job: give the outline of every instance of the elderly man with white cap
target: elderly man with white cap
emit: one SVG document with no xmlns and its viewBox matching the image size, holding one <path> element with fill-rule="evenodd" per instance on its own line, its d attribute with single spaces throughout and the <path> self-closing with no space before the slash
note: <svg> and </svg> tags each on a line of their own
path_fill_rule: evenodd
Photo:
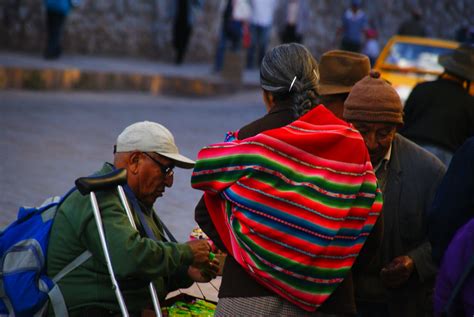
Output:
<svg viewBox="0 0 474 317">
<path fill-rule="evenodd" d="M 357 266 L 354 271 L 354 279 L 358 316 L 384 316 L 388 317 L 405 316 L 430 316 L 432 312 L 431 298 L 436 272 L 436 266 L 431 257 L 431 246 L 428 240 L 428 229 L 427 212 L 432 202 L 438 186 L 445 172 L 444 164 L 433 155 L 395 132 L 403 123 L 403 110 L 400 98 L 394 88 L 380 77 L 379 73 L 373 72 L 355 84 L 344 104 L 343 117 L 360 132 L 366 144 L 384 199 L 382 214 L 384 225 L 384 233 L 382 243 L 370 265 Z"/>
<path fill-rule="evenodd" d="M 124 188 L 138 227 L 137 231 L 131 226 L 116 190 L 100 192 L 97 195 L 110 256 L 115 273 L 129 311 L 132 316 L 140 316 L 143 309 L 152 307 L 151 298 L 148 292 L 148 285 L 152 280 L 158 293 L 160 299 L 164 299 L 168 292 L 183 287 L 189 287 L 194 281 L 207 282 L 217 274 L 218 261 L 210 261 L 210 246 L 205 240 L 198 240 L 181 243 L 168 242 L 164 237 L 163 227 L 153 208 L 154 201 L 163 195 L 166 188 L 173 185 L 174 166 L 188 169 L 194 167 L 194 161 L 180 154 L 170 131 L 158 123 L 145 121 L 130 125 L 119 135 L 115 147 L 114 164 L 106 163 L 95 175 L 103 175 L 120 168 L 127 169 L 127 184 Z M 111 284 L 99 238 L 90 200 L 87 196 L 83 196 L 76 190 L 67 197 L 58 209 L 51 232 L 47 260 L 47 272 L 49 276 L 54 276 L 86 250 L 91 252 L 92 256 L 77 268 L 62 278 L 58 283 L 64 298 L 70 316 L 112 316 L 119 315 L 120 309 Z M 50 308 L 49 315 L 53 314 Z"/>
</svg>

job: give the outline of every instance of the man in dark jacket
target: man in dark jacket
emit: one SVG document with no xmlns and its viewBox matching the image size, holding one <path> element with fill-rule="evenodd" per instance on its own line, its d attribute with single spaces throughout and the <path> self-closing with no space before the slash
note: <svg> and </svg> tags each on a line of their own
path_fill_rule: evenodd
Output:
<svg viewBox="0 0 474 317">
<path fill-rule="evenodd" d="M 474 97 L 468 94 L 474 80 L 474 44 L 464 44 L 451 54 L 440 56 L 439 63 L 445 68 L 445 72 L 435 81 L 422 83 L 416 86 L 408 98 L 405 105 L 405 125 L 399 132 L 404 136 L 415 142 L 434 154 L 448 166 L 454 152 L 468 138 L 474 135 Z"/>
<path fill-rule="evenodd" d="M 403 124 L 403 113 L 401 101 L 396 91 L 376 73 L 372 73 L 353 87 L 344 105 L 344 118 L 355 126 L 364 137 L 384 199 L 382 214 L 384 222 L 384 233 L 382 245 L 378 250 L 376 258 L 367 266 L 357 266 L 354 275 L 357 308 L 359 316 L 384 316 L 388 317 L 409 316 L 429 316 L 432 310 L 431 297 L 436 271 L 436 267 L 431 258 L 431 247 L 427 239 L 428 232 L 426 214 L 445 171 L 444 165 L 434 156 L 420 147 L 396 133 L 397 127 Z"/>
<path fill-rule="evenodd" d="M 412 36 L 423 37 L 427 36 L 425 25 L 423 23 L 421 9 L 413 7 L 410 11 L 411 17 L 403 22 L 400 26 L 398 30 L 398 35 Z"/>
<path fill-rule="evenodd" d="M 441 316 L 441 312 L 448 309 L 455 316 L 474 316 L 474 310 L 474 137 L 471 137 L 457 150 L 439 187 L 429 214 L 429 239 L 432 245 L 432 255 L 435 262 L 440 264 L 440 270 L 438 275 L 434 297 L 434 308 L 436 316 Z M 461 288 L 457 289 L 458 283 L 463 283 Z M 465 270 L 470 270 L 470 274 L 464 274 Z M 451 297 L 456 291 L 454 297 L 451 303 Z M 447 307 L 449 302 L 451 307 Z"/>
<path fill-rule="evenodd" d="M 432 245 L 432 249 L 433 259 L 438 263 L 440 263 L 446 249 L 457 230 L 474 216 L 474 137 L 471 137 L 457 150 L 447 171 L 439 187 L 434 200 L 433 205 L 429 213 L 429 238 Z"/>
</svg>

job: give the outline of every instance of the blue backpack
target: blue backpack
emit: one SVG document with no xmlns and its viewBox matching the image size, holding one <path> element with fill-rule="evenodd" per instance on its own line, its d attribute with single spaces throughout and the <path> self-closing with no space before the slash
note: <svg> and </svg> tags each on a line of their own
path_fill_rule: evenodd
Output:
<svg viewBox="0 0 474 317">
<path fill-rule="evenodd" d="M 61 291 L 56 283 L 65 275 L 79 266 L 92 256 L 87 250 L 70 263 L 54 277 L 46 276 L 46 258 L 50 232 L 57 209 L 67 196 L 75 190 L 74 188 L 61 198 L 56 196 L 48 199 L 39 207 L 33 208 L 21 207 L 18 212 L 18 219 L 0 233 L 0 254 L 1 258 L 0 269 L 0 316 L 13 316 L 22 317 L 41 316 L 45 314 L 47 309 L 49 300 L 56 316 L 68 316 L 67 309 Z"/>
</svg>

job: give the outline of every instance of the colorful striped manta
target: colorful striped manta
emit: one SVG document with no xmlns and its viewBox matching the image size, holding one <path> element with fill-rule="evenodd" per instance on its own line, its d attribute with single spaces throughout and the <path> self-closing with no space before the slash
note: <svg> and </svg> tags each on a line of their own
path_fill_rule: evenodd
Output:
<svg viewBox="0 0 474 317">
<path fill-rule="evenodd" d="M 261 284 L 291 302 L 308 311 L 315 311 L 331 294 L 343 280 L 355 261 L 382 208 L 382 198 L 364 141 L 360 134 L 348 124 L 338 119 L 323 106 L 319 106 L 285 127 L 266 131 L 251 138 L 210 145 L 200 150 L 192 178 L 192 187 L 205 191 L 205 202 L 217 230 L 228 250 L 240 265 Z"/>
</svg>

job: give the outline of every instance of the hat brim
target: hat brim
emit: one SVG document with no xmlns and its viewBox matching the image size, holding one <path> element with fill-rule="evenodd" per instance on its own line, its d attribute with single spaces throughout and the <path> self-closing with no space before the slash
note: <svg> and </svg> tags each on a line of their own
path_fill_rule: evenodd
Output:
<svg viewBox="0 0 474 317">
<path fill-rule="evenodd" d="M 318 87 L 318 91 L 319 95 L 331 95 L 335 94 L 348 93 L 352 90 L 352 86 L 335 85 L 321 84 L 321 82 Z"/>
<path fill-rule="evenodd" d="M 474 72 L 473 72 L 471 67 L 468 67 L 464 65 L 462 65 L 453 60 L 452 56 L 448 55 L 439 56 L 438 62 L 441 65 L 445 68 L 445 71 L 449 72 L 471 81 L 474 81 Z"/>
<path fill-rule="evenodd" d="M 178 153 L 157 153 L 159 154 L 173 160 L 174 161 L 176 166 L 180 168 L 188 169 L 192 169 L 195 165 L 195 161 L 192 160 Z"/>
</svg>

